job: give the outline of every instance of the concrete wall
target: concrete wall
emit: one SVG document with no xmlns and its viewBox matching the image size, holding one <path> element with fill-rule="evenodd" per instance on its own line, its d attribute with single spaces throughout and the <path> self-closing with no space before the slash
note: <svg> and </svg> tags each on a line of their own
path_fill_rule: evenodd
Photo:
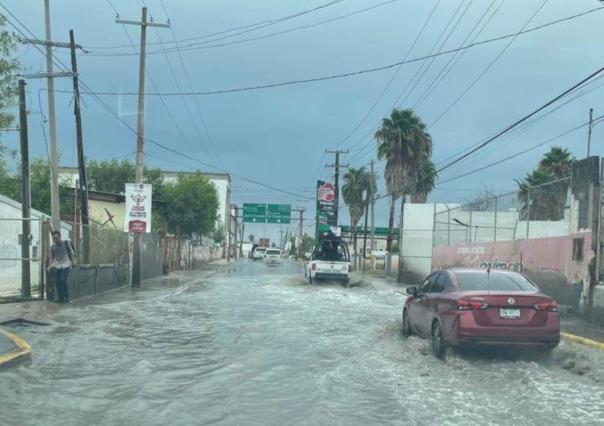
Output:
<svg viewBox="0 0 604 426">
<path fill-rule="evenodd" d="M 583 232 L 568 236 L 468 244 L 453 246 L 439 246 L 433 248 L 432 269 L 459 266 L 484 267 L 490 265 L 494 268 L 521 270 L 546 292 L 562 304 L 577 306 L 586 300 L 590 281 L 588 265 L 594 255 L 591 249 L 591 233 Z M 573 239 L 583 239 L 583 260 L 573 260 Z"/>
<path fill-rule="evenodd" d="M 4 196 L 0 195 L 0 258 L 21 258 L 21 246 L 19 242 L 19 237 L 22 232 L 22 220 L 13 220 L 22 218 L 21 203 Z M 0 260 L 0 296 L 20 294 L 21 288 L 21 260 Z M 31 233 L 30 258 L 40 258 L 42 246 L 41 234 L 43 221 L 50 219 L 47 215 L 32 208 L 31 213 L 32 220 L 31 225 Z M 39 286 L 41 275 L 41 262 L 38 260 L 30 262 L 31 290 Z M 64 239 L 69 239 L 70 226 L 63 223 L 61 231 Z"/>
<path fill-rule="evenodd" d="M 120 265 L 94 265 L 78 266 L 72 269 L 69 276 L 69 291 L 70 299 L 74 300 L 95 295 L 110 290 L 116 289 L 128 285 L 128 264 Z M 51 282 L 51 288 L 55 289 Z M 55 297 L 53 292 L 51 299 Z"/>
</svg>

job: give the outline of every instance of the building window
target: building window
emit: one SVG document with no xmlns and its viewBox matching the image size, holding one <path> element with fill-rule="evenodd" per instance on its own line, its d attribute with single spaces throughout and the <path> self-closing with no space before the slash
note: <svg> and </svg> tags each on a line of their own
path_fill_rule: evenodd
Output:
<svg viewBox="0 0 604 426">
<path fill-rule="evenodd" d="M 572 260 L 578 261 L 582 261 L 583 259 L 584 238 L 573 238 L 573 243 Z"/>
</svg>

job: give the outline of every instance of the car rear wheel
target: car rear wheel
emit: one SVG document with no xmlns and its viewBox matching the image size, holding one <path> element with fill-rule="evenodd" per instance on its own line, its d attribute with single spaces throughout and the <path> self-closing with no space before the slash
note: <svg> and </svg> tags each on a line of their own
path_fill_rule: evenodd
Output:
<svg viewBox="0 0 604 426">
<path fill-rule="evenodd" d="M 439 359 L 444 359 L 446 354 L 446 344 L 445 344 L 440 323 L 438 321 L 434 321 L 432 328 L 432 350 L 434 355 Z"/>
<path fill-rule="evenodd" d="M 413 333 L 412 332 L 409 320 L 409 316 L 408 312 L 405 308 L 403 311 L 402 320 L 402 333 L 403 337 L 407 337 L 411 335 Z"/>
</svg>

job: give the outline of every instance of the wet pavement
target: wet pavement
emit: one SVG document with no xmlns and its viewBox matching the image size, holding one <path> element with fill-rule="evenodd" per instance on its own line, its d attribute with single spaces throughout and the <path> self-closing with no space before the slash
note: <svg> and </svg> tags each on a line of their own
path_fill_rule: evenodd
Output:
<svg viewBox="0 0 604 426">
<path fill-rule="evenodd" d="M 400 333 L 400 312 L 404 297 L 386 285 L 363 284 L 349 289 L 336 285 L 308 285 L 302 279 L 302 266 L 289 261 L 277 268 L 245 260 L 229 265 L 214 275 L 200 274 L 200 279 L 168 288 L 155 283 L 137 291 L 127 290 L 45 312 L 45 319 L 53 323 L 47 327 L 20 327 L 17 332 L 33 346 L 32 362 L 0 374 L 1 425 L 8 425 L 243 425 L 357 425 L 380 424 L 409 425 L 599 425 L 604 417 L 604 353 L 563 342 L 550 359 L 507 353 L 451 353 L 444 363 L 430 355 L 427 341 L 414 337 L 404 340 Z"/>
</svg>

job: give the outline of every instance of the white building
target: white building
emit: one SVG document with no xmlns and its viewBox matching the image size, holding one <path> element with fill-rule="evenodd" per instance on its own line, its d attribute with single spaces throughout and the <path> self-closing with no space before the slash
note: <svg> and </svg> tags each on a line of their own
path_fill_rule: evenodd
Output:
<svg viewBox="0 0 604 426">
<path fill-rule="evenodd" d="M 229 208 L 231 201 L 231 179 L 229 173 L 223 173 L 201 172 L 203 176 L 209 179 L 214 185 L 217 191 L 219 206 L 218 216 L 220 221 L 224 224 L 225 230 L 229 229 Z M 79 178 L 78 169 L 75 167 L 61 167 L 59 170 L 59 180 L 69 186 L 76 187 Z M 161 171 L 161 175 L 164 183 L 176 183 L 179 176 L 193 175 L 198 172 L 184 171 Z"/>
</svg>

